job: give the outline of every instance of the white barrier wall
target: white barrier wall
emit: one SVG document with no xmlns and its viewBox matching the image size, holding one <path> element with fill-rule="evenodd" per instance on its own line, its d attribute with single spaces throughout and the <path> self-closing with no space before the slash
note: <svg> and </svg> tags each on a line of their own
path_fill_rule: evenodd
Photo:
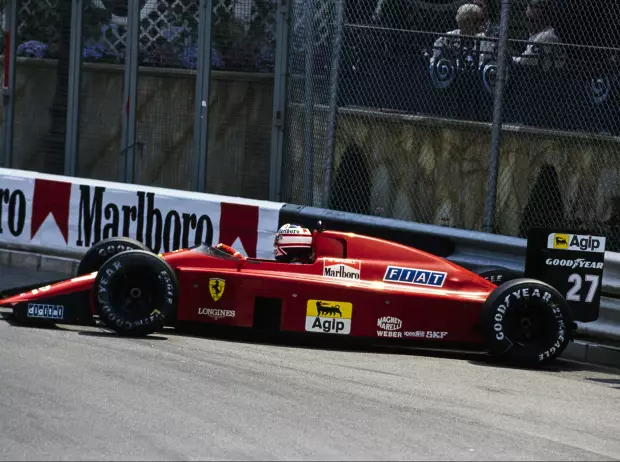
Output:
<svg viewBox="0 0 620 462">
<path fill-rule="evenodd" d="M 248 257 L 273 258 L 273 239 L 278 226 L 279 213 L 284 204 L 232 197 L 52 175 L 11 169 L 0 169 L 0 242 L 26 248 L 43 248 L 68 253 L 82 253 L 94 243 L 111 236 L 126 236 L 140 240 L 157 253 L 188 247 L 204 242 L 211 244 L 222 242 L 231 245 Z"/>
</svg>

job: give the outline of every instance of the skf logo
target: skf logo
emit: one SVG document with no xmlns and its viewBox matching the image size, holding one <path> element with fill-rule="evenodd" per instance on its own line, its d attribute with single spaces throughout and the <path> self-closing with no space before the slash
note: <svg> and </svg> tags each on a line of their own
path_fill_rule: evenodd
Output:
<svg viewBox="0 0 620 462">
<path fill-rule="evenodd" d="M 208 283 L 209 287 L 209 291 L 213 300 L 217 302 L 223 295 L 225 288 L 225 280 L 217 278 L 211 278 Z"/>
<path fill-rule="evenodd" d="M 602 237 L 587 235 L 562 234 L 558 233 L 553 233 L 548 236 L 548 248 L 562 250 L 587 252 L 604 253 L 605 249 L 606 238 Z"/>
<path fill-rule="evenodd" d="M 332 333 L 348 335 L 351 329 L 352 304 L 348 302 L 344 302 L 317 300 L 308 300 L 307 305 L 305 330 L 311 332 Z"/>
</svg>

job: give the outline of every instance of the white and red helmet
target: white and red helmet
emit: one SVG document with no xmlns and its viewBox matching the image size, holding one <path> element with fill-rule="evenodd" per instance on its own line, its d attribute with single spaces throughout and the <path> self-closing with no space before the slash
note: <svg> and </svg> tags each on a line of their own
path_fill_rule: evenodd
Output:
<svg viewBox="0 0 620 462">
<path fill-rule="evenodd" d="M 277 231 L 274 242 L 274 247 L 275 259 L 280 262 L 301 261 L 306 261 L 310 260 L 312 253 L 313 236 L 310 230 L 295 224 L 285 224 Z"/>
</svg>

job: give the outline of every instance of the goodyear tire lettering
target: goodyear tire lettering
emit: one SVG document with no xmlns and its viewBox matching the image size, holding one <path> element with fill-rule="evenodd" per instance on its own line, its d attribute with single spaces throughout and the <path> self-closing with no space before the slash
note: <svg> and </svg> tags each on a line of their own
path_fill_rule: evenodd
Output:
<svg viewBox="0 0 620 462">
<path fill-rule="evenodd" d="M 178 287 L 174 273 L 165 261 L 149 252 L 138 250 L 131 250 L 116 255 L 107 260 L 98 273 L 95 281 L 97 293 L 97 309 L 102 320 L 111 328 L 121 334 L 130 334 L 147 335 L 162 327 L 163 323 L 176 307 Z M 113 298 L 110 290 L 112 281 L 123 271 L 123 275 L 132 279 L 134 273 L 132 267 L 145 267 L 148 274 L 149 267 L 153 269 L 154 283 L 147 290 L 152 289 L 152 305 L 148 313 L 140 314 L 129 311 L 121 310 L 112 303 Z"/>
<path fill-rule="evenodd" d="M 570 325 L 570 309 L 561 294 L 546 283 L 529 279 L 521 278 L 510 281 L 495 289 L 483 307 L 483 321 L 486 325 L 483 330 L 492 354 L 500 357 L 533 363 L 553 359 L 562 353 L 570 338 L 565 326 Z M 519 316 L 508 315 L 508 313 L 520 313 L 520 304 L 528 303 L 533 299 L 537 300 L 536 309 L 542 310 L 543 315 L 548 317 L 549 321 L 553 320 L 553 326 L 536 342 L 521 341 L 517 342 L 507 336 L 506 323 L 520 323 Z M 520 325 L 516 324 L 514 329 L 521 329 Z M 540 349 L 540 340 L 544 346 Z M 508 332 L 513 331 L 511 326 Z M 531 318 L 536 322 L 536 318 Z"/>
</svg>

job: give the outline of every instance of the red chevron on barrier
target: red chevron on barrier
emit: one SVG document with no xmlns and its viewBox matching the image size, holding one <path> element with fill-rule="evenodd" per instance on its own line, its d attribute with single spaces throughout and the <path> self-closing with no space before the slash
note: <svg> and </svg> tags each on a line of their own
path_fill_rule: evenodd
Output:
<svg viewBox="0 0 620 462">
<path fill-rule="evenodd" d="M 232 246 L 237 239 L 239 239 L 249 258 L 255 258 L 257 249 L 258 237 L 259 207 L 249 205 L 226 203 L 221 203 L 220 231 L 219 242 Z"/>
<path fill-rule="evenodd" d="M 66 243 L 68 243 L 68 233 L 71 191 L 72 184 L 70 183 L 40 179 L 36 179 L 34 188 L 31 225 L 31 239 L 33 238 L 49 214 L 53 217 Z"/>
</svg>

